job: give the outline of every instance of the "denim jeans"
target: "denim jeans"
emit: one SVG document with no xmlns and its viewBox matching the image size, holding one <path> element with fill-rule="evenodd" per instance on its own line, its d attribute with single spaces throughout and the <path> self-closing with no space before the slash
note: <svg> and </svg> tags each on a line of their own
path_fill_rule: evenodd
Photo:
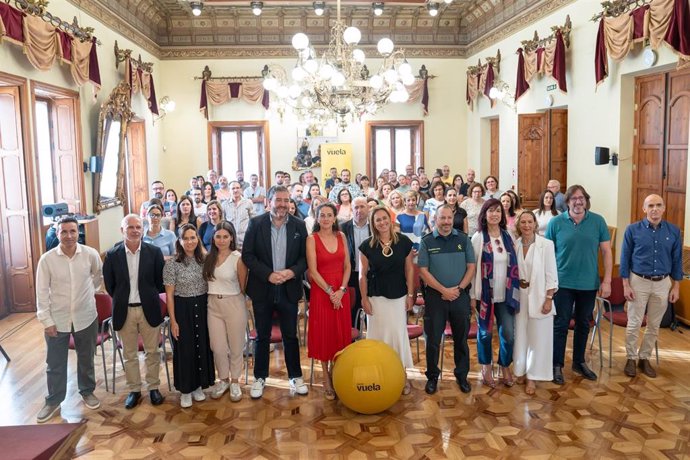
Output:
<svg viewBox="0 0 690 460">
<path fill-rule="evenodd" d="M 515 316 L 505 302 L 494 303 L 494 313 L 499 335 L 499 353 L 498 364 L 503 367 L 507 367 L 512 363 L 515 325 Z M 484 329 L 480 326 L 478 330 L 477 346 L 478 352 L 478 360 L 480 364 L 491 364 L 493 360 L 492 345 L 492 331 Z"/>
<path fill-rule="evenodd" d="M 68 351 L 70 335 L 73 335 L 77 357 L 77 382 L 80 395 L 93 394 L 96 385 L 94 365 L 94 359 L 98 330 L 98 318 L 93 323 L 81 331 L 63 332 L 58 332 L 56 337 L 45 336 L 47 348 L 47 354 L 46 358 L 48 395 L 45 399 L 47 404 L 54 406 L 58 405 L 65 399 L 67 382 L 68 358 Z"/>
<path fill-rule="evenodd" d="M 557 314 L 554 319 L 553 334 L 554 332 L 553 367 L 564 367 L 565 352 L 570 320 L 574 315 L 575 323 L 573 342 L 573 364 L 580 364 L 585 362 L 585 352 L 597 290 L 581 290 L 559 287 L 554 299 Z"/>
</svg>

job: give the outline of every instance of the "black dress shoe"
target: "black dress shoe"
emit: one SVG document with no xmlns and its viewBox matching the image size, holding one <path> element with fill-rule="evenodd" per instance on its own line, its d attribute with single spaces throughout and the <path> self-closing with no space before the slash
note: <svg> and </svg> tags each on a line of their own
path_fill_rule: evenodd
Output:
<svg viewBox="0 0 690 460">
<path fill-rule="evenodd" d="M 554 366 L 556 367 L 553 367 L 553 383 L 560 385 L 563 385 L 565 382 L 562 370 L 562 367 L 558 366 Z"/>
<path fill-rule="evenodd" d="M 456 378 L 457 383 L 460 389 L 463 393 L 468 393 L 471 391 L 471 387 L 467 380 L 467 379 Z"/>
<path fill-rule="evenodd" d="M 597 380 L 597 375 L 590 369 L 588 367 L 585 363 L 573 363 L 572 368 L 573 372 L 582 375 L 586 379 L 594 381 Z"/>
<path fill-rule="evenodd" d="M 131 409 L 135 407 L 139 402 L 141 398 L 141 392 L 130 392 L 125 402 L 125 408 L 127 409 Z"/>
<path fill-rule="evenodd" d="M 437 379 L 431 379 L 429 380 L 428 380 L 425 386 L 425 391 L 426 393 L 431 395 L 437 392 L 438 383 Z"/>
<path fill-rule="evenodd" d="M 150 391 L 150 398 L 151 404 L 155 406 L 159 405 L 163 403 L 165 398 L 161 394 L 158 389 L 155 389 Z"/>
</svg>

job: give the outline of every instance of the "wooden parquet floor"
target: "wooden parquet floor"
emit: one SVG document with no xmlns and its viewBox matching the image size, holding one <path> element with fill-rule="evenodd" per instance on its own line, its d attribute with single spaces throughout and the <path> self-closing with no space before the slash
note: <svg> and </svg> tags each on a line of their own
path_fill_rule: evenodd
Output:
<svg viewBox="0 0 690 460">
<path fill-rule="evenodd" d="M 534 397 L 525 396 L 523 386 L 488 388 L 479 383 L 474 342 L 469 346 L 473 352 L 470 395 L 461 394 L 450 371 L 452 345 L 446 344 L 446 371 L 438 393 L 431 397 L 424 393 L 424 354 L 411 374 L 414 390 L 381 415 L 364 415 L 353 413 L 337 401 L 325 401 L 320 384 L 315 383 L 307 397 L 290 396 L 280 350 L 271 353 L 271 377 L 262 400 L 252 401 L 245 386 L 243 400 L 232 404 L 226 395 L 222 400 L 197 403 L 190 409 L 180 409 L 178 393 L 168 393 L 164 370 L 160 373 L 166 403 L 154 408 L 147 399 L 133 411 L 124 410 L 124 376 L 118 363 L 118 394 L 105 393 L 99 355 L 96 361 L 101 409 L 94 411 L 85 408 L 78 394 L 75 379 L 69 380 L 67 400 L 63 403 L 61 415 L 50 422 L 88 420 L 88 427 L 74 453 L 77 458 L 174 459 L 180 458 L 303 459 L 394 458 L 398 459 L 523 458 L 690 458 L 690 334 L 661 330 L 659 376 L 654 380 L 641 375 L 631 380 L 623 374 L 624 356 L 623 329 L 616 328 L 614 338 L 614 367 L 608 370 L 608 350 L 605 344 L 604 367 L 600 369 L 597 349 L 590 357 L 594 369 L 601 376 L 597 382 L 586 381 L 566 370 L 566 386 L 541 383 Z M 1 343 L 13 360 L 9 365 L 0 356 L 0 425 L 33 424 L 45 393 L 45 348 L 40 324 L 30 314 L 15 314 L 0 321 Z M 303 349 L 302 363 L 305 379 L 309 379 L 309 362 Z M 75 355 L 70 353 L 70 377 L 74 377 Z M 606 344 L 609 330 L 605 325 L 602 336 Z"/>
</svg>

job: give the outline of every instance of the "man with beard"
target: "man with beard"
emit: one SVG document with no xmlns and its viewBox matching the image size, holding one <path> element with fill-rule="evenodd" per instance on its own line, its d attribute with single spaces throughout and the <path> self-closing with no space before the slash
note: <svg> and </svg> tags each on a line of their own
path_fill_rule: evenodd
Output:
<svg viewBox="0 0 690 460">
<path fill-rule="evenodd" d="M 162 181 L 158 180 L 151 183 L 151 192 L 150 199 L 157 199 L 162 201 L 164 195 L 165 187 Z M 142 219 L 146 218 L 147 210 L 150 205 L 150 200 L 146 200 L 148 201 L 143 202 L 140 209 L 140 215 Z"/>
</svg>

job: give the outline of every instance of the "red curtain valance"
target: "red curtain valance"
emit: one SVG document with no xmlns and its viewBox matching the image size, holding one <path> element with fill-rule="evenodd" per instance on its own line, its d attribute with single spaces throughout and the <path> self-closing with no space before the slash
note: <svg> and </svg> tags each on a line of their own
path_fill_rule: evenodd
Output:
<svg viewBox="0 0 690 460">
<path fill-rule="evenodd" d="M 209 100 L 213 105 L 218 105 L 230 102 L 234 99 L 241 99 L 251 103 L 260 103 L 267 111 L 270 103 L 269 91 L 265 90 L 261 80 L 246 81 L 238 82 L 219 82 L 202 80 L 200 103 L 200 110 L 208 120 L 208 104 Z"/>
<path fill-rule="evenodd" d="M 466 101 L 471 111 L 473 110 L 474 104 L 480 94 L 485 95 L 490 102 L 492 108 L 495 102 L 489 95 L 492 87 L 496 78 L 493 62 L 489 62 L 483 66 L 479 66 L 473 70 L 467 70 L 466 91 Z"/>
<path fill-rule="evenodd" d="M 138 66 L 133 66 L 130 56 L 125 59 L 125 78 L 130 87 L 130 96 L 141 92 L 147 100 L 148 106 L 151 112 L 156 115 L 159 115 L 158 105 L 156 97 L 154 82 L 151 72 L 145 70 Z"/>
<path fill-rule="evenodd" d="M 0 43 L 4 40 L 23 46 L 24 53 L 32 65 L 40 70 L 49 70 L 57 60 L 70 66 L 73 79 L 78 86 L 82 86 L 89 81 L 93 86 L 96 94 L 101 86 L 100 72 L 98 63 L 96 37 L 89 41 L 83 42 L 67 32 L 61 30 L 37 16 L 28 15 L 4 2 L 0 2 Z"/>
<path fill-rule="evenodd" d="M 641 6 L 628 13 L 615 17 L 602 16 L 599 22 L 595 50 L 595 79 L 598 86 L 608 75 L 608 57 L 618 62 L 626 57 L 636 42 L 648 40 L 651 47 L 656 50 L 664 43 L 670 46 L 679 57 L 678 68 L 690 66 L 690 0 L 653 0 L 648 4 Z"/>
<path fill-rule="evenodd" d="M 522 48 L 517 49 L 518 59 L 515 100 L 517 101 L 530 88 L 529 82 L 537 75 L 544 75 L 555 79 L 561 91 L 567 92 L 566 71 L 566 44 L 561 30 L 557 29 L 554 34 L 552 39 L 535 49 L 530 51 L 526 51 Z"/>
</svg>

